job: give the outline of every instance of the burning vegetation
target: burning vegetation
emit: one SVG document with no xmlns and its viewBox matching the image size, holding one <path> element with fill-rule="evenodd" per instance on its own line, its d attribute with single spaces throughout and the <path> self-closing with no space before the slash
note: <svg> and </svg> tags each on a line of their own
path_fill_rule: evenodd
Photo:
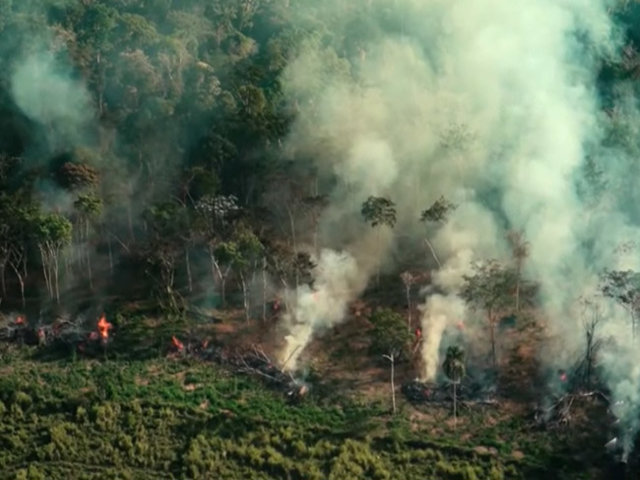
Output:
<svg viewBox="0 0 640 480">
<path fill-rule="evenodd" d="M 95 363 L 160 356 L 173 368 L 206 365 L 259 380 L 295 403 L 325 392 L 359 394 L 398 422 L 407 411 L 452 416 L 454 430 L 477 413 L 496 415 L 514 401 L 527 411 L 526 426 L 558 434 L 598 423 L 594 437 L 633 469 L 640 465 L 640 359 L 638 341 L 640 311 L 639 178 L 640 2 L 605 0 L 548 1 L 282 0 L 0 1 L 0 274 L 1 340 L 8 351 L 18 344 L 40 355 L 71 352 Z M 180 449 L 203 463 L 171 474 L 175 477 L 210 475 L 203 466 L 248 459 L 281 478 L 393 478 L 378 456 L 350 444 L 329 451 L 302 441 L 262 456 L 219 445 L 208 458 L 198 439 Z M 279 464 L 287 447 L 337 461 L 301 472 Z M 505 478 L 504 472 L 425 470 L 419 478 Z M 39 434 L 52 440 L 44 452 L 66 445 L 65 426 Z M 118 413 L 73 413 L 82 421 L 99 418 L 105 433 Z M 8 396 L 9 414 L 28 419 L 27 403 Z M 122 436 L 127 453 L 150 450 Z M 421 452 L 423 463 L 441 464 L 439 456 Z M 38 473 L 20 471 L 15 478 L 41 478 Z M 210 406 L 219 400 L 203 394 L 199 400 Z M 22 449 L 20 437 L 2 443 Z M 60 464 L 88 464 L 75 457 Z M 221 466 L 216 478 L 232 478 Z"/>
</svg>

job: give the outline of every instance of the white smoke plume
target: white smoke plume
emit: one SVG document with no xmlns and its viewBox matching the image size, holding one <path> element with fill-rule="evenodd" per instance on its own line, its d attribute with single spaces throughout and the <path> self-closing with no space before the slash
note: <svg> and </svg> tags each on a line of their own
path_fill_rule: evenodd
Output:
<svg viewBox="0 0 640 480">
<path fill-rule="evenodd" d="M 303 286 L 295 291 L 291 300 L 292 310 L 284 314 L 284 325 L 288 332 L 285 338 L 285 347 L 280 353 L 280 363 L 288 370 L 296 370 L 299 358 L 315 332 L 331 328 L 344 318 L 348 302 L 360 293 L 366 284 L 366 279 L 360 271 L 356 259 L 346 252 L 337 252 L 330 250 L 323 250 L 317 260 L 316 274 L 313 287 Z"/>
<path fill-rule="evenodd" d="M 440 294 L 434 294 L 429 296 L 425 304 L 421 306 L 422 316 L 422 324 L 424 339 L 422 346 L 423 369 L 421 381 L 431 381 L 435 380 L 438 369 L 440 365 L 439 352 L 442 337 L 446 329 L 463 320 L 466 313 L 466 307 L 463 300 L 455 294 L 442 295 Z"/>
<path fill-rule="evenodd" d="M 614 57 L 621 48 L 621 36 L 612 16 L 614 0 L 480 0 L 473 2 L 442 0 L 374 0 L 358 2 L 302 2 L 296 19 L 300 24 L 323 23 L 327 29 L 303 45 L 283 76 L 285 92 L 299 110 L 287 146 L 294 158 L 313 158 L 323 174 L 336 177 L 331 192 L 331 204 L 321 222 L 324 244 L 342 249 L 365 231 L 354 220 L 361 202 L 369 195 L 387 195 L 397 203 L 399 231 L 420 240 L 419 213 L 442 194 L 460 207 L 432 241 L 444 264 L 432 283 L 443 294 L 426 298 L 423 306 L 424 378 L 432 378 L 439 364 L 440 340 L 448 325 L 466 315 L 456 293 L 473 259 L 507 257 L 504 236 L 508 229 L 522 230 L 531 248 L 524 275 L 540 283 L 542 305 L 550 334 L 564 347 L 543 358 L 565 368 L 583 339 L 580 320 L 569 312 L 577 297 L 596 286 L 598 273 L 614 266 L 614 245 L 640 234 L 634 215 L 638 206 L 629 172 L 637 172 L 631 153 L 604 144 L 612 120 L 604 117 L 596 86 L 599 62 Z M 610 347 L 601 360 L 614 398 L 623 399 L 626 410 L 618 413 L 628 424 L 628 439 L 639 427 L 629 419 L 640 412 L 640 400 L 628 392 L 640 391 L 640 377 L 631 366 L 637 364 L 633 349 Z M 607 179 L 609 199 L 594 206 L 577 190 L 586 160 L 597 157 Z M 628 91 L 619 88 L 616 99 L 628 123 L 628 138 L 634 138 L 633 120 L 640 117 Z M 629 331 L 611 327 L 612 345 L 624 345 Z M 316 329 L 299 329 L 304 344 Z M 626 265 L 637 264 L 637 253 L 624 260 Z M 375 270 L 364 269 L 363 278 Z M 330 323 L 340 322 L 338 314 Z"/>
</svg>

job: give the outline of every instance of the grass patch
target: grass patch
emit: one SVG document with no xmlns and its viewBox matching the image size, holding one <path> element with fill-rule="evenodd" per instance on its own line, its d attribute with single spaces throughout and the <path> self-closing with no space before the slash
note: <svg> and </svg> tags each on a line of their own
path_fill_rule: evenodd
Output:
<svg viewBox="0 0 640 480">
<path fill-rule="evenodd" d="M 546 437 L 534 438 L 527 444 L 519 426 L 505 421 L 483 429 L 483 434 L 468 441 L 462 439 L 465 430 L 444 429 L 436 435 L 428 433 L 429 423 L 421 430 L 412 429 L 407 417 L 389 418 L 387 407 L 344 401 L 326 407 L 312 401 L 295 406 L 287 405 L 283 398 L 250 379 L 233 376 L 214 366 L 187 360 L 171 361 L 162 358 L 140 361 L 113 360 L 36 362 L 30 358 L 28 349 L 5 354 L 0 368 L 0 479 L 232 479 L 255 480 L 280 479 L 331 480 L 380 479 L 391 480 L 508 479 L 535 478 L 550 465 L 556 465 L 556 457 L 542 446 Z M 516 461 L 510 456 L 515 444 L 526 453 L 524 460 Z M 468 414 L 466 428 L 473 430 L 481 415 Z M 489 455 L 473 448 L 478 445 L 494 448 Z"/>
</svg>

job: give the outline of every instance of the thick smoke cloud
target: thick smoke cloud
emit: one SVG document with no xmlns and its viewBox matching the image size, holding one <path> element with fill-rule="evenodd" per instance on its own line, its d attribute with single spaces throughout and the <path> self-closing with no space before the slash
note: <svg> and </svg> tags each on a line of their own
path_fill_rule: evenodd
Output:
<svg viewBox="0 0 640 480">
<path fill-rule="evenodd" d="M 499 0 L 469 2 L 430 0 L 400 0 L 392 2 L 371 1 L 349 7 L 343 2 L 313 5 L 312 15 L 332 26 L 322 39 L 309 42 L 292 61 L 282 79 L 289 98 L 297 103 L 299 114 L 287 145 L 297 158 L 313 157 L 324 174 L 338 177 L 332 203 L 322 222 L 326 244 L 349 250 L 351 239 L 368 233 L 366 225 L 357 225 L 358 205 L 369 195 L 387 195 L 398 204 L 398 231 L 420 240 L 419 213 L 442 194 L 460 206 L 434 240 L 443 264 L 432 282 L 443 294 L 426 296 L 422 321 L 425 333 L 423 378 L 433 378 L 439 364 L 440 341 L 445 329 L 467 313 L 456 293 L 473 260 L 491 257 L 508 260 L 504 237 L 508 229 L 521 229 L 531 246 L 525 274 L 540 283 L 542 304 L 552 339 L 549 348 L 563 344 L 549 359 L 564 367 L 582 342 L 580 319 L 568 313 L 578 296 L 596 284 L 598 271 L 613 265 L 613 246 L 638 232 L 623 212 L 607 210 L 625 202 L 615 198 L 594 208 L 577 189 L 586 160 L 597 156 L 611 182 L 623 182 L 626 153 L 603 147 L 609 120 L 603 117 L 596 89 L 598 63 L 615 55 L 620 46 L 619 32 L 611 17 L 612 2 L 587 0 L 518 2 Z M 639 390 L 638 378 L 628 366 L 635 361 L 633 349 L 602 356 L 614 396 L 624 396 L 627 407 L 638 412 L 638 400 L 627 392 Z M 308 327 L 299 345 L 304 346 L 313 334 L 319 314 L 305 310 Z M 350 71 L 333 51 L 344 52 L 353 65 Z M 363 276 L 370 276 L 377 267 L 376 261 L 366 269 L 359 265 Z M 301 6 L 298 22 L 306 22 L 311 14 Z M 611 327 L 617 343 L 625 338 L 618 328 Z M 351 238 L 345 239 L 344 225 L 350 225 Z M 626 189 L 621 189 L 615 196 L 624 197 Z"/>
</svg>

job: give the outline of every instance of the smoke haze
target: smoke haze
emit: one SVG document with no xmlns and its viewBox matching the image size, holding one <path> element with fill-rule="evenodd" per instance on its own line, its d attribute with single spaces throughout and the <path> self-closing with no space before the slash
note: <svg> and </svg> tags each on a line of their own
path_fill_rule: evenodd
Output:
<svg viewBox="0 0 640 480">
<path fill-rule="evenodd" d="M 624 168 L 631 158 L 619 150 L 614 154 L 603 145 L 611 119 L 603 117 L 596 89 L 597 71 L 601 62 L 614 57 L 620 46 L 618 29 L 609 13 L 615 2 L 585 0 L 516 2 L 503 0 L 468 2 L 429 0 L 369 1 L 350 7 L 341 2 L 313 6 L 313 16 L 332 19 L 332 30 L 325 35 L 327 45 L 317 40 L 306 44 L 282 76 L 288 97 L 298 105 L 298 116 L 287 145 L 297 158 L 313 157 L 323 173 L 337 177 L 329 210 L 322 219 L 326 242 L 350 250 L 343 231 L 346 227 L 354 238 L 366 234 L 368 226 L 357 224 L 358 208 L 368 195 L 388 196 L 398 205 L 398 231 L 420 240 L 419 212 L 442 195 L 461 206 L 432 240 L 443 263 L 432 282 L 445 294 L 427 295 L 422 307 L 424 379 L 432 379 L 439 365 L 440 340 L 447 326 L 465 316 L 465 307 L 456 294 L 473 260 L 491 257 L 508 260 L 504 236 L 508 229 L 522 229 L 531 246 L 525 276 L 540 282 L 540 295 L 554 345 L 565 345 L 546 360 L 563 367 L 581 346 L 580 319 L 569 314 L 576 297 L 596 284 L 598 271 L 613 264 L 613 247 L 624 238 L 638 234 L 637 226 L 623 211 L 610 211 L 625 203 L 626 188 L 613 193 L 614 198 L 593 207 L 577 189 L 587 157 L 596 158 L 609 182 L 624 184 Z M 639 400 L 627 392 L 639 390 L 638 376 L 628 366 L 636 362 L 633 350 L 604 354 L 603 361 L 614 396 L 623 396 L 637 418 Z M 354 66 L 349 72 L 341 59 L 331 56 L 329 45 L 348 54 Z M 617 342 L 624 342 L 625 332 L 612 315 L 610 327 Z M 300 345 L 305 345 L 316 327 L 304 331 Z M 319 313 L 305 309 L 305 319 L 320 317 Z M 310 11 L 301 6 L 299 18 L 306 19 Z M 624 94 L 617 99 L 629 110 Z M 378 265 L 361 273 L 370 276 Z M 634 421 L 628 426 L 635 433 L 637 426 Z"/>
</svg>

